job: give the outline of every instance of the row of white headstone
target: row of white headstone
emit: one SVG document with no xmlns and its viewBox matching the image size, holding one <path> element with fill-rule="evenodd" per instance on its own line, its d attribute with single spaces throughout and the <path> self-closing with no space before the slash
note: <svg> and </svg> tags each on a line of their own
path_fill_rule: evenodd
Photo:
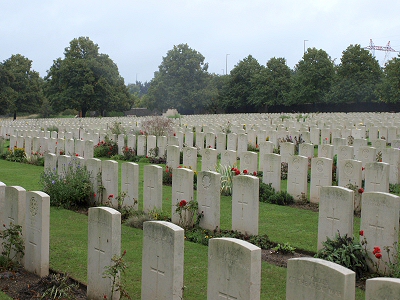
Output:
<svg viewBox="0 0 400 300">
<path fill-rule="evenodd" d="M 183 295 L 184 245 L 184 230 L 175 224 L 161 221 L 144 222 L 143 235 L 141 299 L 181 299 Z M 215 238 L 209 240 L 208 262 L 207 299 L 260 299 L 261 271 L 261 249 L 247 242 L 231 238 Z M 3 183 L 0 187 L 0 204 L 3 224 L 20 224 L 25 211 L 26 217 L 23 228 L 26 246 L 23 264 L 26 269 L 43 277 L 49 273 L 49 197 L 41 192 L 27 192 L 21 187 L 6 187 Z M 94 207 L 89 209 L 88 224 L 88 278 L 87 293 L 88 299 L 119 299 L 119 291 L 112 292 L 112 282 L 110 278 L 104 278 L 105 267 L 109 266 L 113 257 L 121 255 L 121 216 L 119 212 L 109 207 Z M 309 258 L 289 259 L 288 266 L 286 288 L 286 299 L 307 299 L 311 300 L 330 299 L 355 299 L 355 273 L 339 265 L 319 259 Z M 366 299 L 399 299 L 400 291 L 400 280 L 391 278 L 375 278 L 367 281 L 366 290 Z M 328 189 L 327 193 L 333 194 Z"/>
</svg>

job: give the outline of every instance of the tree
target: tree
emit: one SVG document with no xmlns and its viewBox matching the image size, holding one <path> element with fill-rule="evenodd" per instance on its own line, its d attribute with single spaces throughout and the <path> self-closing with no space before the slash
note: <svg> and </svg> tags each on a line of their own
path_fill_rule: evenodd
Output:
<svg viewBox="0 0 400 300">
<path fill-rule="evenodd" d="M 400 56 L 392 59 L 385 65 L 384 72 L 381 83 L 377 87 L 377 94 L 380 98 L 381 101 L 388 103 L 400 103 Z"/>
<path fill-rule="evenodd" d="M 1 64 L 0 65 L 0 103 L 1 105 L 0 112 L 5 113 L 14 113 L 14 117 L 16 117 L 17 112 L 24 112 L 33 113 L 38 111 L 44 98 L 42 88 L 43 81 L 40 77 L 38 72 L 31 70 L 32 61 L 20 54 L 13 55 Z"/>
<path fill-rule="evenodd" d="M 110 59 L 108 55 L 99 53 L 99 47 L 86 37 L 80 37 L 71 41 L 69 47 L 65 48 L 64 59 L 59 58 L 54 61 L 46 77 L 46 94 L 55 110 L 59 111 L 69 108 L 75 109 L 81 111 L 83 118 L 89 110 L 96 110 L 103 114 L 107 110 L 126 110 L 130 108 L 132 104 L 132 100 L 124 83 L 124 79 L 120 76 L 117 65 Z"/>
<path fill-rule="evenodd" d="M 369 51 L 363 49 L 360 45 L 356 44 L 357 45 L 351 45 L 343 52 L 340 65 L 337 68 L 337 75 L 334 83 L 332 87 L 331 92 L 328 96 L 327 101 L 329 102 L 356 103 L 377 101 L 378 99 L 375 93 L 376 88 L 381 79 L 382 72 L 378 62 Z"/>
<path fill-rule="evenodd" d="M 279 105 L 284 104 L 287 100 L 287 96 L 290 91 L 292 70 L 286 65 L 286 60 L 283 58 L 277 58 L 273 57 L 266 63 L 266 68 L 262 68 L 259 74 L 255 74 L 252 80 L 253 91 L 251 93 L 249 101 L 258 108 L 263 108 L 266 112 L 268 106 Z"/>
<path fill-rule="evenodd" d="M 204 108 L 204 103 L 209 96 L 208 94 L 207 87 L 209 77 L 208 68 L 208 64 L 204 62 L 205 58 L 202 54 L 191 48 L 186 44 L 179 44 L 168 51 L 166 56 L 163 58 L 158 70 L 150 84 L 146 99 L 146 103 L 149 109 L 155 109 L 161 111 L 171 108 L 177 109 L 180 113 L 189 114 L 202 112 Z"/>
<path fill-rule="evenodd" d="M 255 76 L 260 74 L 264 67 L 260 65 L 256 59 L 250 55 L 241 61 L 231 70 L 227 84 L 225 92 L 224 100 L 226 108 L 229 110 L 245 111 L 250 110 L 255 107 L 250 101 L 250 97 L 252 93 L 253 88 L 253 80 Z"/>
<path fill-rule="evenodd" d="M 308 48 L 306 53 L 303 55 L 303 59 L 295 66 L 293 78 L 289 104 L 322 103 L 325 96 L 330 90 L 334 75 L 334 65 L 329 55 L 323 49 Z"/>
</svg>

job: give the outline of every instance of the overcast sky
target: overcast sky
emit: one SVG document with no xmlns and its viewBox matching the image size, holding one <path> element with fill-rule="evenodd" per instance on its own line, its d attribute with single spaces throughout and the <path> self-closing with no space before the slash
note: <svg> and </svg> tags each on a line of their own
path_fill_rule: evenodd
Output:
<svg viewBox="0 0 400 300">
<path fill-rule="evenodd" d="M 150 81 L 166 53 L 176 45 L 185 43 L 205 56 L 205 62 L 209 62 L 209 73 L 225 74 L 226 60 L 228 72 L 241 60 L 250 54 L 264 65 L 271 57 L 284 57 L 291 69 L 302 59 L 304 44 L 309 47 L 325 50 L 338 63 L 344 50 L 351 44 L 359 44 L 364 47 L 369 45 L 370 38 L 377 45 L 385 46 L 389 40 L 394 50 L 400 50 L 400 1 L 344 0 L 164 0 L 115 0 L 111 1 L 75 0 L 62 1 L 56 0 L 0 0 L 0 61 L 6 60 L 13 54 L 21 54 L 33 61 L 33 67 L 43 78 L 55 59 L 63 56 L 64 50 L 72 39 L 82 36 L 88 37 L 100 47 L 100 53 L 108 54 L 117 65 L 121 75 L 127 83 Z M 385 53 L 376 50 L 375 55 L 382 65 Z"/>
</svg>

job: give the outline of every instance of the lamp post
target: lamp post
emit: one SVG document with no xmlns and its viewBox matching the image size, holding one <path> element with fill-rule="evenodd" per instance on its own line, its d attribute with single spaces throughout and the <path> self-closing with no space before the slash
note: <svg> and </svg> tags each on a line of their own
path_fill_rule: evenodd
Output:
<svg viewBox="0 0 400 300">
<path fill-rule="evenodd" d="M 225 75 L 227 75 L 227 61 L 228 55 L 229 55 L 231 54 L 226 54 L 226 67 L 225 71 L 226 69 Z"/>
<path fill-rule="evenodd" d="M 307 41 L 309 40 L 304 40 L 304 55 L 306 52 L 306 41 Z"/>
</svg>

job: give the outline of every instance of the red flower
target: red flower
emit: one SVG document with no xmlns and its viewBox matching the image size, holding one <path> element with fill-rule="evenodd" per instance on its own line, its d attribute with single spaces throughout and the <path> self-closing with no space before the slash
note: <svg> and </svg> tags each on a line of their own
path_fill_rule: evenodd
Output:
<svg viewBox="0 0 400 300">
<path fill-rule="evenodd" d="M 210 148 L 212 148 L 210 144 L 209 147 Z"/>
<path fill-rule="evenodd" d="M 236 175 L 239 175 L 240 173 L 240 171 L 236 169 L 235 172 Z"/>
<path fill-rule="evenodd" d="M 381 251 L 380 247 L 376 246 L 375 245 L 373 252 L 374 255 L 381 252 Z"/>
<path fill-rule="evenodd" d="M 182 168 L 182 166 L 178 166 L 177 168 Z"/>
<path fill-rule="evenodd" d="M 244 169 L 246 170 L 243 170 L 243 174 L 248 174 L 248 170 Z"/>
<path fill-rule="evenodd" d="M 97 196 L 95 192 L 93 195 L 93 197 L 96 197 Z"/>
<path fill-rule="evenodd" d="M 186 200 L 181 200 L 179 204 L 180 207 L 182 207 L 186 206 L 187 202 Z"/>
<path fill-rule="evenodd" d="M 115 195 L 111 194 L 107 197 L 110 198 L 114 198 L 114 196 Z"/>
<path fill-rule="evenodd" d="M 358 193 L 362 194 L 364 191 L 364 189 L 363 188 L 359 188 L 358 191 Z"/>
<path fill-rule="evenodd" d="M 176 136 L 176 133 L 174 133 L 173 136 Z"/>
<path fill-rule="evenodd" d="M 375 256 L 378 260 L 379 259 L 382 257 L 382 254 L 380 253 L 376 253 Z"/>
<path fill-rule="evenodd" d="M 362 167 L 362 171 L 366 170 L 365 169 L 365 167 Z"/>
<path fill-rule="evenodd" d="M 253 176 L 257 176 L 257 171 L 254 171 L 253 174 Z"/>
<path fill-rule="evenodd" d="M 76 157 L 80 156 L 78 155 L 80 154 L 76 154 Z"/>
<path fill-rule="evenodd" d="M 125 249 L 122 255 L 122 256 L 126 255 L 126 251 Z"/>
<path fill-rule="evenodd" d="M 360 230 L 359 233 L 360 236 L 364 236 L 364 230 Z"/>
<path fill-rule="evenodd" d="M 148 155 L 146 155 L 146 158 L 148 158 Z"/>
</svg>

